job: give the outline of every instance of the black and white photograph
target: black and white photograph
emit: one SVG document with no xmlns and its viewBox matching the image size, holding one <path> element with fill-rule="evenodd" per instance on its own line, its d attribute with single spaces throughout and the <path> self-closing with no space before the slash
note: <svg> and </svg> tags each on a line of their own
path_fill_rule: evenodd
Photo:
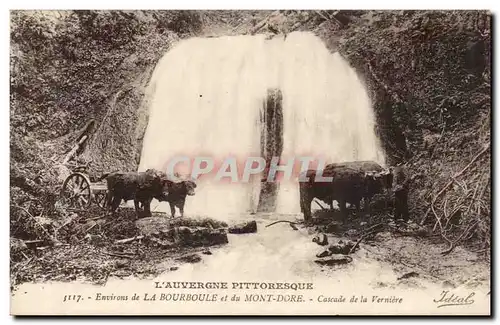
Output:
<svg viewBox="0 0 500 325">
<path fill-rule="evenodd" d="M 491 164 L 492 94 L 492 13 L 486 10 L 88 10 L 13 10 L 9 11 L 10 253 L 10 315 L 148 315 L 349 316 L 405 315 L 490 316 L 492 235 Z"/>
</svg>

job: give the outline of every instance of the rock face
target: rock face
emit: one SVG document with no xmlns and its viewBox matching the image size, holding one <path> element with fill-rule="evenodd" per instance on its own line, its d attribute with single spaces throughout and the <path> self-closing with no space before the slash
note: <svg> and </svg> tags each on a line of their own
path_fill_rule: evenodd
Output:
<svg viewBox="0 0 500 325">
<path fill-rule="evenodd" d="M 255 220 L 251 221 L 234 225 L 228 228 L 228 232 L 232 234 L 257 233 L 257 224 Z"/>
</svg>

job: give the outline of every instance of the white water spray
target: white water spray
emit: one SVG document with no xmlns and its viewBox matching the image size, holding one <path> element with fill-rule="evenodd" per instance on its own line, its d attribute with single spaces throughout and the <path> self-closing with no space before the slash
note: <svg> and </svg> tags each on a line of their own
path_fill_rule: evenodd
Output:
<svg viewBox="0 0 500 325">
<path fill-rule="evenodd" d="M 163 57 L 155 69 L 149 88 L 151 99 L 149 111 L 149 121 L 144 140 L 139 170 L 154 168 L 165 170 L 166 161 L 180 154 L 192 157 L 202 155 L 223 159 L 229 156 L 241 157 L 260 156 L 260 135 L 259 117 L 268 88 L 280 88 L 283 94 L 284 143 L 283 158 L 301 155 L 322 156 L 329 162 L 355 160 L 375 160 L 383 165 L 384 159 L 374 131 L 374 116 L 366 91 L 354 72 L 338 54 L 331 54 L 318 37 L 310 33 L 297 32 L 267 40 L 264 35 L 211 38 L 193 38 L 181 42 Z M 189 197 L 186 206 L 186 215 L 201 214 L 219 218 L 256 209 L 257 196 L 260 186 L 257 178 L 253 184 L 236 183 L 222 184 L 200 179 L 195 196 Z M 278 198 L 278 212 L 299 213 L 298 196 L 298 184 L 294 182 L 281 183 Z M 168 211 L 168 207 L 162 206 L 161 210 Z"/>
</svg>

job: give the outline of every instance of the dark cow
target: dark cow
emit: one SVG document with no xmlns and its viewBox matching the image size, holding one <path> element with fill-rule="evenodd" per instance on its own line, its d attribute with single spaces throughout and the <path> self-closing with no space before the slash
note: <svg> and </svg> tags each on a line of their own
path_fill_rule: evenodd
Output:
<svg viewBox="0 0 500 325">
<path fill-rule="evenodd" d="M 323 177 L 333 177 L 333 182 L 315 181 L 316 174 L 316 170 L 308 170 L 305 175 L 310 179 L 306 182 L 299 182 L 301 212 L 304 214 L 304 218 L 308 223 L 311 219 L 311 201 L 316 198 L 331 205 L 334 200 L 338 202 L 342 214 L 345 219 L 347 214 L 346 203 L 354 204 L 359 212 L 360 202 L 364 199 L 365 209 L 368 213 L 368 209 L 371 198 L 378 193 L 382 193 L 386 189 L 390 188 L 389 173 L 376 163 L 369 161 L 356 161 L 331 164 L 326 166 L 322 173 Z"/>
<path fill-rule="evenodd" d="M 178 207 L 180 212 L 180 216 L 183 217 L 184 213 L 184 208 L 186 197 L 195 195 L 195 188 L 197 187 L 196 183 L 192 180 L 183 180 L 181 181 L 173 181 L 169 184 L 168 195 L 160 201 L 166 201 L 170 204 L 171 214 L 172 218 L 175 217 L 175 208 Z"/>
<path fill-rule="evenodd" d="M 168 195 L 168 188 L 171 183 L 167 178 L 167 174 L 151 169 L 144 172 L 113 172 L 102 175 L 97 181 L 106 179 L 107 185 L 107 206 L 110 212 L 115 212 L 122 200 L 125 201 L 134 200 L 134 204 L 137 216 L 140 215 L 139 203 L 141 203 L 144 209 L 145 216 L 151 216 L 150 205 L 153 198 L 160 200 L 165 199 Z"/>
</svg>

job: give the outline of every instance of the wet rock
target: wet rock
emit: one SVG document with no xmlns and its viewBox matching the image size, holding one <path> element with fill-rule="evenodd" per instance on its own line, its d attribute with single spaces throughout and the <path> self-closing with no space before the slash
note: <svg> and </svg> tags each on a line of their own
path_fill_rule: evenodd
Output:
<svg viewBox="0 0 500 325">
<path fill-rule="evenodd" d="M 202 254 L 207 255 L 212 255 L 212 252 L 210 250 L 206 250 L 202 252 Z"/>
<path fill-rule="evenodd" d="M 212 229 L 199 227 L 192 231 L 189 236 L 185 238 L 181 238 L 181 243 L 185 246 L 190 246 L 194 247 L 215 245 L 224 244 L 228 243 L 227 231 L 223 228 L 216 229 Z"/>
<path fill-rule="evenodd" d="M 228 232 L 232 234 L 239 234 L 252 233 L 256 233 L 257 231 L 257 224 L 255 220 L 247 222 L 238 224 L 229 227 Z"/>
<path fill-rule="evenodd" d="M 456 285 L 452 282 L 448 280 L 445 280 L 442 284 L 444 288 L 456 288 Z"/>
<path fill-rule="evenodd" d="M 332 255 L 332 252 L 328 250 L 325 250 L 321 252 L 316 255 L 316 257 L 321 258 L 326 257 Z"/>
<path fill-rule="evenodd" d="M 388 287 L 388 284 L 379 281 L 378 283 L 377 281 L 376 287 L 379 288 L 384 288 Z"/>
<path fill-rule="evenodd" d="M 328 239 L 326 235 L 322 233 L 314 237 L 312 241 L 316 243 L 321 246 L 326 246 L 328 243 Z"/>
<path fill-rule="evenodd" d="M 416 272 L 413 271 L 406 273 L 402 275 L 403 276 L 397 278 L 397 280 L 401 280 L 406 279 L 413 277 L 417 277 L 420 275 Z"/>
<path fill-rule="evenodd" d="M 328 250 L 334 254 L 342 254 L 346 255 L 350 253 L 351 249 L 354 247 L 355 243 L 351 241 L 343 242 L 342 240 L 338 240 L 340 241 L 336 244 L 333 244 L 328 247 Z"/>
<path fill-rule="evenodd" d="M 148 238 L 150 243 L 154 243 L 160 246 L 165 247 L 182 246 L 193 247 L 208 246 L 224 244 L 228 243 L 227 233 L 224 228 L 215 229 L 204 227 L 197 227 L 193 228 L 184 226 L 181 226 L 157 232 L 150 232 Z"/>
<path fill-rule="evenodd" d="M 170 227 L 177 227 L 184 226 L 192 228 L 201 227 L 217 229 L 220 228 L 227 228 L 228 226 L 226 222 L 200 216 L 196 218 L 187 218 L 185 217 L 181 218 L 169 219 Z"/>
<path fill-rule="evenodd" d="M 322 265 L 328 266 L 341 265 L 346 264 L 352 262 L 352 258 L 350 256 L 342 255 L 338 254 L 340 255 L 332 255 L 332 256 L 319 259 L 315 260 L 315 263 Z"/>
<path fill-rule="evenodd" d="M 190 263 L 197 263 L 201 261 L 202 259 L 199 255 L 195 254 L 188 254 L 190 255 L 185 255 L 181 257 L 177 258 L 178 261 Z"/>
</svg>

